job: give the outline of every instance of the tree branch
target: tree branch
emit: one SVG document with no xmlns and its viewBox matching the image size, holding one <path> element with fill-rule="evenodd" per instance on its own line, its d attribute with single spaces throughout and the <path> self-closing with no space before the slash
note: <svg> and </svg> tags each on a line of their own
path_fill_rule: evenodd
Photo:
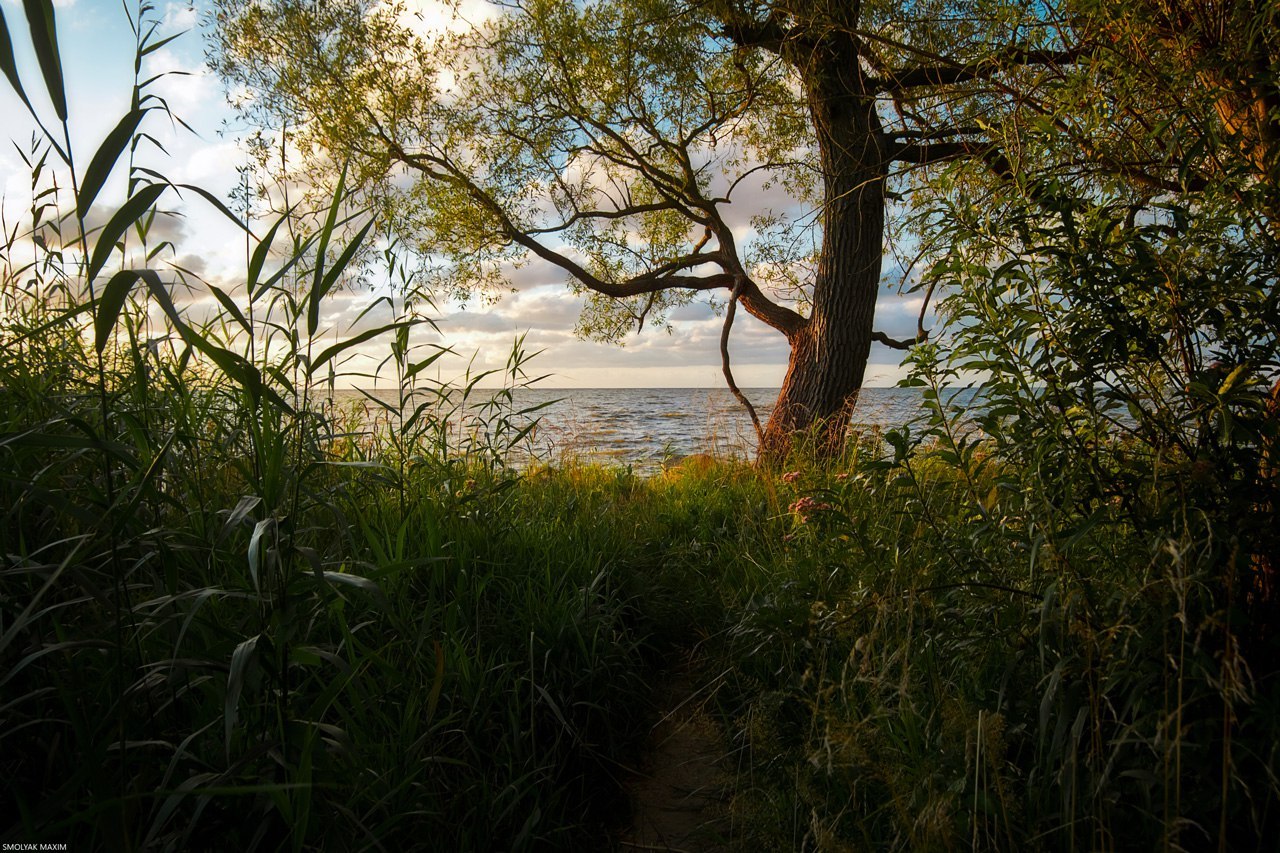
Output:
<svg viewBox="0 0 1280 853">
<path fill-rule="evenodd" d="M 735 315 L 736 304 L 747 282 L 746 276 L 738 276 L 728 303 L 720 340 L 720 349 L 722 361 L 722 370 L 729 389 L 746 410 L 751 420 L 756 433 L 759 446 L 764 447 L 764 432 L 758 415 L 754 406 L 737 385 L 731 370 L 729 350 L 728 346 L 730 334 Z"/>
<path fill-rule="evenodd" d="M 971 63 L 945 62 L 899 70 L 871 83 L 874 91 L 885 93 L 899 93 L 912 88 L 947 86 L 988 79 L 1017 67 L 1060 65 L 1072 64 L 1086 54 L 1086 50 L 1080 47 L 1058 50 L 1032 49 L 1020 46 L 1015 46 L 989 57 Z"/>
<path fill-rule="evenodd" d="M 972 136 L 981 134 L 985 132 L 982 127 L 975 125 L 967 126 L 943 127 L 931 130 L 907 130 L 892 134 L 891 138 L 896 142 L 905 142 L 922 143 L 949 139 L 959 136 Z"/>
<path fill-rule="evenodd" d="M 797 31 L 784 26 L 781 13 L 776 9 L 772 10 L 764 20 L 757 19 L 743 11 L 732 2 L 709 2 L 706 10 L 720 22 L 724 29 L 719 33 L 741 47 L 763 49 L 775 54 L 781 54 L 784 44 L 798 36 Z"/>
<path fill-rule="evenodd" d="M 594 209 L 584 210 L 575 210 L 571 216 L 556 225 L 528 229 L 527 233 L 533 235 L 564 232 L 578 222 L 587 219 L 616 220 L 643 213 L 677 209 L 675 205 L 665 202 L 648 204 L 639 204 L 621 207 L 613 210 Z"/>
<path fill-rule="evenodd" d="M 607 281 L 593 274 L 572 258 L 547 246 L 535 238 L 528 230 L 519 228 L 499 203 L 467 174 L 444 157 L 428 153 L 410 153 L 375 125 L 378 134 L 393 157 L 431 179 L 450 184 L 466 192 L 476 204 L 493 217 L 502 236 L 561 269 L 589 290 L 614 298 L 634 297 L 674 289 L 705 291 L 733 288 L 748 313 L 789 337 L 797 333 L 808 321 L 792 309 L 771 301 L 745 273 L 732 247 L 723 243 L 727 228 L 712 209 L 714 222 L 710 227 L 722 241 L 721 251 L 705 253 L 698 251 L 623 281 Z M 731 270 L 702 276 L 678 274 L 678 270 L 713 262 Z"/>
<path fill-rule="evenodd" d="M 989 141 L 971 140 L 952 140 L 954 141 L 925 143 L 904 143 L 891 150 L 889 157 L 891 161 L 909 163 L 915 165 L 926 165 L 945 162 L 965 157 L 975 157 L 983 160 L 992 171 L 1002 178 L 1012 178 L 1014 173 L 1012 165 L 998 147 Z"/>
<path fill-rule="evenodd" d="M 915 344 L 924 342 L 928 337 L 927 333 L 920 332 L 915 339 L 909 340 L 901 340 L 892 338 L 880 331 L 873 331 L 871 336 L 872 342 L 877 342 L 894 349 L 899 350 L 907 350 Z"/>
<path fill-rule="evenodd" d="M 409 153 L 389 137 L 383 134 L 383 139 L 391 154 L 401 162 L 432 179 L 448 183 L 467 192 L 474 202 L 495 219 L 501 233 L 505 238 L 565 271 L 590 290 L 615 298 L 623 298 L 673 289 L 703 291 L 731 287 L 734 283 L 734 276 L 724 273 L 702 276 L 680 275 L 675 271 L 721 260 L 716 253 L 698 253 L 675 260 L 643 274 L 618 282 L 606 281 L 591 273 L 571 258 L 546 246 L 514 222 L 498 202 L 464 172 L 444 158 L 425 153 Z"/>
</svg>

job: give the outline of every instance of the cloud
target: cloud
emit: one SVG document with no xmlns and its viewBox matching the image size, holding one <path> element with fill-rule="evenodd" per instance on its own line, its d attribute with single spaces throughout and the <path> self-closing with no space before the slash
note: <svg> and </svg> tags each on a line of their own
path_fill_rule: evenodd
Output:
<svg viewBox="0 0 1280 853">
<path fill-rule="evenodd" d="M 877 304 L 875 314 L 875 328 L 892 337 L 911 337 L 915 335 L 921 307 L 925 301 L 922 296 L 912 295 L 910 296 L 882 296 Z M 927 327 L 932 316 L 927 313 L 925 321 Z"/>
<path fill-rule="evenodd" d="M 460 311 L 441 318 L 438 322 L 441 328 L 449 332 L 461 332 L 465 334 L 483 334 L 500 332 L 507 333 L 515 330 L 513 323 L 509 318 L 496 312 L 488 311 Z"/>
<path fill-rule="evenodd" d="M 195 30 L 199 26 L 200 13 L 194 2 L 167 2 L 164 7 L 162 29 L 166 32 L 175 33 Z"/>
<path fill-rule="evenodd" d="M 175 267 L 188 270 L 198 276 L 205 277 L 209 267 L 207 259 L 202 254 L 187 253 L 174 257 L 170 263 Z"/>
<path fill-rule="evenodd" d="M 547 350 L 529 368 L 534 372 L 554 372 L 553 384 L 587 386 L 722 386 L 719 341 L 723 318 L 714 314 L 703 297 L 670 313 L 673 335 L 652 327 L 627 339 L 625 348 L 577 340 L 572 332 L 584 302 L 566 287 L 567 273 L 544 260 L 505 269 L 513 291 L 492 307 L 475 301 L 464 310 L 442 307 L 439 334 L 424 326 L 413 331 L 412 340 L 423 345 L 449 343 L 461 354 L 440 361 L 442 375 L 461 372 L 474 351 L 477 369 L 502 368 L 515 336 L 525 333 L 527 350 Z M 150 55 L 145 73 L 177 72 L 157 82 L 155 92 L 164 96 L 176 114 L 201 130 L 204 140 L 174 126 L 165 116 L 153 112 L 146 126 L 171 153 L 167 159 L 144 147 L 145 164 L 177 181 L 196 184 L 225 200 L 246 157 L 236 140 L 216 138 L 215 131 L 230 114 L 217 80 L 201 64 L 199 39 L 191 34 Z M 71 19 L 81 41 L 96 38 L 103 43 L 99 51 L 68 50 L 68 76 L 94 84 L 72 90 L 85 106 L 73 108 L 90 128 L 74 142 L 84 161 L 125 109 L 132 75 L 132 51 L 122 19 L 108 21 L 99 4 L 80 3 Z M 182 200 L 166 192 L 161 206 L 182 209 L 186 218 L 157 217 L 150 241 L 170 240 L 176 246 L 171 263 L 188 269 L 230 294 L 244 308 L 244 238 L 235 225 L 194 194 L 185 193 Z M 778 385 L 785 370 L 789 351 L 784 337 L 739 310 L 730 343 L 736 380 L 745 387 Z M 360 316 L 375 298 L 390 291 L 386 282 L 375 282 L 376 288 L 332 293 L 323 307 L 321 337 L 325 346 L 391 320 L 390 310 L 384 303 Z M 810 213 L 778 183 L 766 188 L 763 173 L 741 183 L 722 213 L 743 242 L 753 236 L 750 218 L 767 208 L 801 217 Z M 494 3 L 464 0 L 459 21 L 451 18 L 444 0 L 408 0 L 415 30 L 461 29 L 497 14 Z M 898 296 L 887 281 L 877 311 L 877 327 L 898 338 L 914 332 L 919 295 Z M 28 175 L 10 149 L 0 156 L 0 180 L 10 209 L 23 213 L 22 194 L 30 194 Z M 353 348 L 349 369 L 370 372 L 390 351 L 385 335 Z M 218 307 L 203 285 L 174 294 L 195 321 L 212 316 Z M 163 7 L 162 35 L 193 27 L 198 16 L 187 4 L 170 2 Z M 901 353 L 874 347 L 868 379 L 894 376 Z M 118 204 L 123 198 L 123 170 L 102 192 L 104 203 Z M 92 216 L 98 225 L 116 209 L 108 204 Z M 101 33 L 88 31 L 80 22 L 100 19 Z M 726 178 L 715 179 L 713 191 L 723 193 L 728 187 Z M 7 118 L 11 102 L 19 112 L 22 106 L 12 99 L 2 103 Z M 267 225 L 260 221 L 254 228 L 261 235 Z M 0 0 L 13 9 L 15 0 Z M 355 376 L 350 383 L 368 384 Z"/>
<path fill-rule="evenodd" d="M 520 265 L 509 263 L 503 265 L 502 274 L 512 287 L 520 290 L 554 284 L 564 285 L 570 278 L 569 274 L 561 268 L 543 259 L 535 257 Z"/>
<path fill-rule="evenodd" d="M 399 18 L 399 22 L 419 36 L 428 39 L 436 37 L 442 32 L 465 32 L 497 16 L 498 10 L 495 5 L 485 0 L 462 0 L 458 2 L 446 2 L 442 0 L 404 0 L 404 10 Z"/>
<path fill-rule="evenodd" d="M 696 300 L 686 305 L 678 306 L 669 313 L 669 319 L 674 323 L 680 323 L 692 321 L 703 321 L 718 319 L 707 301 L 703 300 Z"/>
<path fill-rule="evenodd" d="M 79 222 L 71 209 L 59 214 L 52 211 L 45 211 L 38 237 L 51 247 L 60 247 L 72 251 L 77 251 L 80 234 Z M 146 234 L 147 246 L 154 247 L 166 241 L 178 246 L 187 238 L 188 233 L 185 221 L 180 211 L 168 209 L 162 202 L 161 211 L 152 219 Z M 86 214 L 85 224 L 92 250 L 102 229 L 119 211 L 120 205 L 96 204 Z M 128 247 L 137 248 L 142 245 L 135 229 L 129 228 L 123 237 Z M 24 218 L 29 221 L 29 212 L 24 212 Z"/>
<path fill-rule="evenodd" d="M 522 291 L 500 304 L 512 313 L 514 326 L 523 329 L 567 330 L 573 328 L 582 310 L 583 298 L 575 295 L 565 286 L 550 285 Z"/>
<path fill-rule="evenodd" d="M 169 45 L 152 53 L 146 59 L 145 76 L 164 75 L 154 82 L 148 91 L 163 98 L 176 115 L 190 121 L 186 117 L 200 113 L 214 105 L 221 105 L 223 99 L 220 85 L 217 79 L 202 62 L 186 58 Z"/>
</svg>

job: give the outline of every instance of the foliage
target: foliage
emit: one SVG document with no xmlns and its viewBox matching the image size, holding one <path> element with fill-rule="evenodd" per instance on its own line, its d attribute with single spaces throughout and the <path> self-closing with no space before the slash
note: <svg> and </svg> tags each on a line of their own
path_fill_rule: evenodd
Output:
<svg viewBox="0 0 1280 853">
<path fill-rule="evenodd" d="M 432 385 L 422 372 L 442 350 L 423 356 L 410 343 L 409 329 L 426 324 L 421 295 L 401 291 L 391 321 L 329 337 L 322 306 L 347 273 L 372 223 L 347 209 L 341 178 L 313 233 L 294 211 L 271 223 L 264 240 L 247 251 L 244 287 L 229 292 L 182 277 L 148 236 L 168 184 L 135 159 L 148 111 L 165 107 L 138 81 L 130 112 L 81 171 L 68 131 L 32 142 L 30 219 L 7 224 L 0 260 L 0 513 L 1 834 L 6 840 L 67 842 L 93 848 L 186 848 L 214 843 L 242 849 L 412 847 L 428 832 L 452 849 L 558 847 L 599 833 L 600 817 L 581 813 L 637 730 L 643 637 L 628 597 L 614 595 L 614 569 L 585 553 L 546 551 L 555 540 L 532 535 L 523 552 L 491 534 L 511 500 L 507 455 L 522 439 L 529 413 L 512 406 L 527 356 L 517 343 L 502 392 L 481 398 L 474 375 L 459 389 Z M 391 339 L 397 398 L 370 402 L 393 415 L 375 430 L 367 411 L 334 405 L 333 384 L 351 347 L 380 336 Z M 102 190 L 128 150 L 127 201 L 105 224 L 90 230 Z M 139 62 L 159 44 L 151 6 L 134 17 Z M 56 58 L 52 11 L 31 28 Z M 63 87 L 53 62 L 44 65 L 51 93 Z M 201 293 L 214 305 L 211 320 L 197 321 Z M 274 236 L 288 232 L 288 252 L 274 253 Z"/>
<path fill-rule="evenodd" d="M 808 481 L 813 514 L 798 531 L 814 538 L 811 584 L 741 623 L 754 666 L 727 703 L 745 748 L 787 756 L 738 808 L 774 848 L 1009 849 L 1267 849 L 1277 822 L 1275 537 L 1278 347 L 1274 183 L 1256 146 L 1259 131 L 1232 127 L 1226 116 L 1241 95 L 1221 65 L 1253 69 L 1247 53 L 1265 42 L 1266 8 L 1223 37 L 1213 63 L 1161 30 L 1158 13 L 1195 4 L 1143 4 L 1143 15 L 1087 8 L 1111 43 L 999 129 L 1017 166 L 997 179 L 960 167 L 934 183 L 924 231 L 936 240 L 921 288 L 945 290 L 946 336 L 913 351 L 909 363 L 928 410 L 919 423 L 887 435 L 886 456 L 853 466 L 841 482 Z M 1274 66 L 1250 80 L 1260 94 L 1274 87 Z"/>
<path fill-rule="evenodd" d="M 703 460 L 645 479 L 621 469 L 512 467 L 536 410 L 520 407 L 528 356 L 518 340 L 497 395 L 426 381 L 444 345 L 413 346 L 431 305 L 407 256 L 388 248 L 377 272 L 405 286 L 381 302 L 393 318 L 329 341 L 322 307 L 368 250 L 377 226 L 345 191 L 354 163 L 313 218 L 286 207 L 246 254 L 245 289 L 220 292 L 168 269 L 150 229 L 171 187 L 135 159 L 151 111 L 166 109 L 138 80 L 131 110 L 82 169 L 69 142 L 51 5 L 30 2 L 43 81 L 62 126 L 24 150 L 33 177 L 29 215 L 5 226 L 0 281 L 0 836 L 101 848 L 353 848 L 438 846 L 461 850 L 605 847 L 625 817 L 620 786 L 648 725 L 655 683 L 675 660 L 691 659 L 698 688 L 733 745 L 720 839 L 734 849 L 1266 849 L 1280 821 L 1276 592 L 1276 233 L 1260 137 L 1173 115 L 1161 131 L 1141 130 L 1149 108 L 1202 66 L 1175 63 L 1151 98 L 1071 120 L 1013 114 L 1002 132 L 1024 145 L 1023 168 L 1000 182 L 959 170 L 937 178 L 922 225 L 939 237 L 923 287 L 946 287 L 950 337 L 910 355 L 925 413 L 913 425 L 856 439 L 841 459 L 800 460 L 785 474 Z M 387 340 L 396 393 L 344 408 L 334 390 L 344 355 L 360 340 Z M 1120 49 L 1041 93 L 1065 113 L 1071 92 L 1124 90 L 1138 71 Z M 103 223 L 93 217 L 128 149 L 127 202 Z M 1176 126 L 1178 143 L 1141 178 L 1125 167 Z M 159 42 L 146 4 L 134 20 L 140 58 Z M 185 284 L 212 299 L 212 316 L 199 322 Z M 741 72 L 692 55 L 685 70 Z M 1159 46 L 1159 21 L 1127 43 Z M 1114 142 L 1077 163 L 1080 140 Z M 3 71 L 16 89 L 6 22 Z"/>
<path fill-rule="evenodd" d="M 828 507 L 817 514 L 798 514 L 785 584 L 766 579 L 731 594 L 734 622 L 724 653 L 737 664 L 720 697 L 746 762 L 730 805 L 744 848 L 791 849 L 1125 849 L 1154 846 L 1195 847 L 1221 839 L 1232 849 L 1263 849 L 1276 820 L 1274 677 L 1265 674 L 1269 648 L 1247 648 L 1245 627 L 1226 605 L 1219 582 L 1223 549 L 1206 527 L 1135 531 L 1117 506 L 1090 515 L 1054 502 L 1046 468 L 1025 468 L 949 431 L 941 404 L 927 444 L 905 456 L 865 454 L 844 473 L 804 473 L 794 487 Z"/>
<path fill-rule="evenodd" d="M 674 309 L 698 298 L 743 309 L 786 338 L 791 353 L 786 380 L 761 439 L 760 457 L 777 462 L 797 438 L 816 439 L 827 454 L 839 450 L 873 342 L 907 346 L 873 329 L 888 200 L 912 193 L 921 168 L 968 156 L 1007 164 L 988 131 L 1080 55 L 1053 5 L 1009 2 L 839 3 L 658 0 L 536 0 L 478 5 L 477 18 L 426 28 L 400 5 L 353 0 L 221 0 L 214 14 L 214 65 L 224 78 L 247 93 L 242 106 L 259 123 L 296 127 L 321 157 L 357 163 L 358 184 L 396 225 L 438 259 L 445 286 L 463 295 L 500 289 L 516 266 L 534 262 L 587 298 L 578 331 L 589 338 L 617 341 L 648 323 L 662 327 Z M 727 345 L 720 348 L 727 383 L 734 388 Z M 723 338 L 728 339 L 734 313 L 726 310 Z"/>
</svg>

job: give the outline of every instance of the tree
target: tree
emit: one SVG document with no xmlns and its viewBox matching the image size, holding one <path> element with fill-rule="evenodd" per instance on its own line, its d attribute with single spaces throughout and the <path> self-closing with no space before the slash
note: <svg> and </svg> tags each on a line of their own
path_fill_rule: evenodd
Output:
<svg viewBox="0 0 1280 853">
<path fill-rule="evenodd" d="M 1280 186 L 1280 63 L 1280 7 L 1265 0 L 1230 0 L 1221 3 L 1204 0 L 1143 0 L 1138 5 L 1142 25 L 1134 30 L 1111 17 L 1103 27 L 1116 35 L 1131 58 L 1161 52 L 1209 94 L 1222 137 L 1255 180 L 1266 187 L 1265 209 L 1275 219 L 1280 213 L 1275 193 Z"/>
<path fill-rule="evenodd" d="M 948 352 L 927 368 L 951 377 L 983 375 L 985 449 L 1014 469 L 1046 471 L 1059 490 L 1049 501 L 1055 512 L 1078 512 L 1081 518 L 1123 515 L 1133 536 L 1174 529 L 1215 543 L 1197 556 L 1246 621 L 1235 628 L 1253 643 L 1274 643 L 1280 623 L 1280 543 L 1273 515 L 1280 500 L 1280 294 L 1280 35 L 1280 10 L 1266 3 L 1139 0 L 1123 9 L 1083 0 L 1075 29 L 1089 56 L 1042 98 L 1035 115 L 1012 115 L 999 134 L 1019 142 L 1013 181 L 988 181 L 963 162 L 935 186 L 931 222 L 940 251 L 925 279 L 950 295 L 941 310 L 951 320 Z"/>
<path fill-rule="evenodd" d="M 1258 0 L 1134 0 L 1121 4 L 1096 0 L 1071 0 L 1071 24 L 1078 55 L 1088 60 L 1075 66 L 1020 115 L 1012 115 L 1017 129 L 1002 128 L 1004 138 L 1049 130 L 1058 142 L 1052 155 L 1021 157 L 1019 172 L 1108 175 L 1128 184 L 1136 196 L 1190 195 L 1229 185 L 1248 198 L 1245 206 L 1277 222 L 1280 217 L 1280 61 L 1280 6 Z M 1037 131 L 1026 120 L 1030 115 L 1041 126 Z"/>
<path fill-rule="evenodd" d="M 588 301 L 579 331 L 612 340 L 704 292 L 727 306 L 722 352 L 727 380 L 735 393 L 726 344 L 736 305 L 785 336 L 791 348 L 786 379 L 760 444 L 763 459 L 784 456 L 797 434 L 809 433 L 823 454 L 840 449 L 873 342 L 906 348 L 872 327 L 881 281 L 888 205 L 908 198 L 914 171 L 959 157 L 981 156 L 998 169 L 1004 161 L 984 129 L 990 115 L 1015 107 L 1043 76 L 1076 57 L 1068 30 L 1046 4 L 985 0 L 862 3 L 845 0 L 517 0 L 496 4 L 477 25 L 417 33 L 404 6 L 360 0 L 218 0 L 214 63 L 224 77 L 250 94 L 249 110 L 298 128 L 312 149 L 352 164 L 353 173 L 430 256 L 443 259 L 450 285 L 468 292 L 498 284 L 502 265 L 538 258 L 563 270 Z M 802 211 L 766 211 L 747 223 L 741 195 L 761 187 L 782 189 Z"/>
</svg>

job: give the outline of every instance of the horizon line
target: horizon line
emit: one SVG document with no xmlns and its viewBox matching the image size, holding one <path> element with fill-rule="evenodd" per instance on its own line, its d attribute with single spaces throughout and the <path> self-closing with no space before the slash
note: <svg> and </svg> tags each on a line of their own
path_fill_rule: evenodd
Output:
<svg viewBox="0 0 1280 853">
<path fill-rule="evenodd" d="M 588 386 L 584 385 L 566 386 L 555 386 L 538 383 L 525 386 L 518 386 L 534 390 L 569 391 L 629 390 L 644 391 L 689 390 L 713 390 L 730 391 L 729 387 L 722 385 L 681 385 L 659 386 Z M 345 391 L 363 390 L 368 391 L 395 391 L 399 389 L 395 386 L 357 386 L 353 385 L 334 389 Z M 740 386 L 741 391 L 780 391 L 782 386 Z M 861 389 L 887 390 L 900 388 L 897 384 L 887 385 L 869 385 L 863 385 Z M 500 385 L 477 385 L 474 390 L 501 390 L 508 386 Z"/>
</svg>

